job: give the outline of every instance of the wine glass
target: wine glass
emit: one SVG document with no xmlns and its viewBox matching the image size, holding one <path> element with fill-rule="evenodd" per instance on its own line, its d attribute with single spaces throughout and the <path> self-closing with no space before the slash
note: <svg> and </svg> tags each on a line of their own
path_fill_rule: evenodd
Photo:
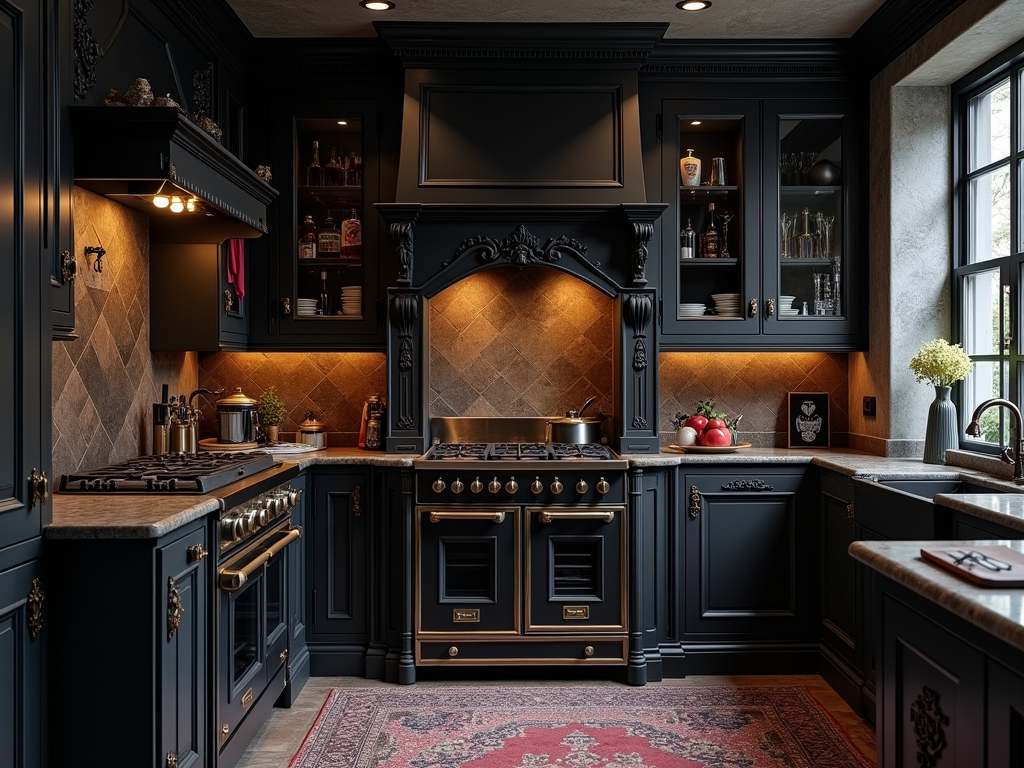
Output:
<svg viewBox="0 0 1024 768">
<path fill-rule="evenodd" d="M 717 214 L 722 224 L 722 234 L 720 252 L 719 254 L 720 258 L 731 258 L 728 245 L 728 231 L 729 223 L 735 218 L 735 212 L 728 210 L 720 210 Z"/>
<path fill-rule="evenodd" d="M 791 258 L 790 245 L 792 239 L 795 226 L 795 216 L 783 212 L 781 222 L 781 258 L 786 259 Z"/>
</svg>

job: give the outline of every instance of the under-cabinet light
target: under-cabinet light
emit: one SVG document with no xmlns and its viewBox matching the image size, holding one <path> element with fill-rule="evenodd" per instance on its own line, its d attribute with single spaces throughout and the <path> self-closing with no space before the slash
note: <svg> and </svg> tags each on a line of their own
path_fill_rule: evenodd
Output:
<svg viewBox="0 0 1024 768">
<path fill-rule="evenodd" d="M 692 120 L 690 124 L 694 126 L 700 125 L 702 121 L 698 120 Z"/>
<path fill-rule="evenodd" d="M 394 9 L 397 5 L 389 0 L 360 0 L 359 5 L 369 10 L 376 11 L 384 11 Z"/>
<path fill-rule="evenodd" d="M 183 211 L 185 207 L 184 203 L 182 201 L 179 197 L 175 196 L 171 198 L 170 210 L 175 213 L 179 213 Z"/>
<path fill-rule="evenodd" d="M 158 208 L 166 208 L 170 203 L 170 199 L 165 195 L 157 195 L 152 200 L 153 204 Z"/>
<path fill-rule="evenodd" d="M 712 3 L 708 0 L 682 0 L 676 3 L 676 7 L 686 11 L 699 11 L 711 7 Z"/>
</svg>

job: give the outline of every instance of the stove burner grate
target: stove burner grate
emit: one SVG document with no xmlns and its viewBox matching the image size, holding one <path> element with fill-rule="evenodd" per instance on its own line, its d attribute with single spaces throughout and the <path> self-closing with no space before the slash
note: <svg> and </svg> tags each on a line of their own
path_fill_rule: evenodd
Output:
<svg viewBox="0 0 1024 768">
<path fill-rule="evenodd" d="M 425 458 L 433 460 L 468 459 L 473 460 L 608 460 L 617 458 L 606 445 L 598 444 L 548 443 L 473 443 L 469 444 L 449 443 L 440 443 L 432 447 Z"/>
<path fill-rule="evenodd" d="M 273 455 L 262 451 L 246 452 L 206 452 L 199 454 L 174 454 L 140 457 L 117 464 L 62 475 L 59 489 L 62 492 L 133 493 L 206 493 L 274 466 L 278 463 Z"/>
</svg>

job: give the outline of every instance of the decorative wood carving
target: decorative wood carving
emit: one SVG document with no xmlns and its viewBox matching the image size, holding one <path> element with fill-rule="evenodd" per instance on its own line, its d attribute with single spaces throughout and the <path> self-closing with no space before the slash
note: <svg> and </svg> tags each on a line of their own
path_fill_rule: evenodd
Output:
<svg viewBox="0 0 1024 768">
<path fill-rule="evenodd" d="M 212 91 L 213 65 L 211 61 L 206 68 L 194 71 L 192 81 L 193 88 L 192 105 L 193 117 L 202 116 L 212 117 Z"/>
<path fill-rule="evenodd" d="M 180 626 L 184 612 L 184 606 L 178 590 L 177 585 L 173 577 L 168 577 L 167 614 L 167 639 L 170 641 Z"/>
<path fill-rule="evenodd" d="M 633 233 L 632 240 L 632 251 L 631 256 L 634 269 L 633 283 L 641 285 L 646 284 L 645 269 L 648 253 L 647 245 L 653 236 L 653 224 L 649 222 L 632 222 Z"/>
<path fill-rule="evenodd" d="M 634 346 L 633 365 L 634 370 L 641 371 L 647 367 L 647 354 L 644 342 L 646 336 L 645 331 L 653 315 L 653 303 L 650 296 L 645 294 L 628 294 L 623 300 L 623 316 L 632 329 L 633 337 L 636 341 Z"/>
<path fill-rule="evenodd" d="M 398 368 L 400 376 L 397 385 L 398 402 L 397 425 L 400 429 L 411 429 L 415 428 L 414 409 L 415 394 L 418 389 L 412 379 L 412 373 L 415 349 L 413 339 L 413 332 L 418 327 L 419 313 L 419 305 L 415 295 L 407 294 L 399 294 L 392 297 L 390 309 L 390 318 L 399 338 Z"/>
<path fill-rule="evenodd" d="M 351 496 L 351 509 L 353 516 L 361 516 L 362 510 L 362 501 L 361 486 L 358 485 L 354 487 Z"/>
<path fill-rule="evenodd" d="M 96 66 L 101 56 L 99 43 L 94 38 L 92 29 L 88 25 L 88 14 L 94 4 L 94 0 L 74 0 L 74 98 L 76 102 L 83 99 L 87 91 L 95 84 L 96 76 Z"/>
<path fill-rule="evenodd" d="M 465 239 L 453 254 L 452 258 L 443 263 L 443 267 L 448 267 L 464 255 L 475 253 L 482 262 L 490 262 L 502 259 L 513 265 L 524 266 L 532 264 L 557 262 L 563 255 L 570 254 L 585 262 L 586 246 L 573 238 L 562 236 L 550 238 L 542 247 L 538 238 L 530 233 L 525 225 L 520 224 L 513 233 L 499 242 L 490 237 L 482 236 Z"/>
<path fill-rule="evenodd" d="M 943 726 L 949 724 L 949 718 L 939 706 L 939 693 L 924 685 L 922 691 L 911 704 L 910 714 L 917 747 L 917 764 L 923 768 L 932 768 L 936 766 L 947 744 Z"/>
<path fill-rule="evenodd" d="M 399 274 L 397 279 L 398 285 L 411 285 L 413 269 L 413 224 L 408 221 L 390 224 L 390 233 L 395 243 L 395 250 L 399 265 Z"/>
<path fill-rule="evenodd" d="M 774 487 L 759 479 L 748 480 L 742 479 L 738 479 L 720 487 L 722 491 L 772 491 Z"/>
<path fill-rule="evenodd" d="M 27 621 L 30 639 L 34 640 L 41 631 L 43 623 L 42 606 L 45 596 L 41 587 L 41 583 L 38 578 L 34 578 L 32 582 L 32 586 L 27 598 L 28 616 Z"/>
</svg>

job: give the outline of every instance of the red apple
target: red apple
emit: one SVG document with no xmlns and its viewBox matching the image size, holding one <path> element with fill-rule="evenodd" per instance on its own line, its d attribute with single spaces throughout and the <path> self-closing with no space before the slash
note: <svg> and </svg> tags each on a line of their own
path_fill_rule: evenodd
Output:
<svg viewBox="0 0 1024 768">
<path fill-rule="evenodd" d="M 724 420 L 717 418 L 712 418 L 707 421 L 704 429 L 710 429 L 714 428 L 721 429 L 727 429 L 727 426 Z"/>
<path fill-rule="evenodd" d="M 707 423 L 707 418 L 696 413 L 695 415 L 691 416 L 686 420 L 685 425 L 694 428 L 699 434 L 705 427 Z"/>
<path fill-rule="evenodd" d="M 732 444 L 732 437 L 731 432 L 727 429 L 715 427 L 706 429 L 701 433 L 698 439 L 701 445 L 708 446 L 728 446 Z"/>
</svg>

